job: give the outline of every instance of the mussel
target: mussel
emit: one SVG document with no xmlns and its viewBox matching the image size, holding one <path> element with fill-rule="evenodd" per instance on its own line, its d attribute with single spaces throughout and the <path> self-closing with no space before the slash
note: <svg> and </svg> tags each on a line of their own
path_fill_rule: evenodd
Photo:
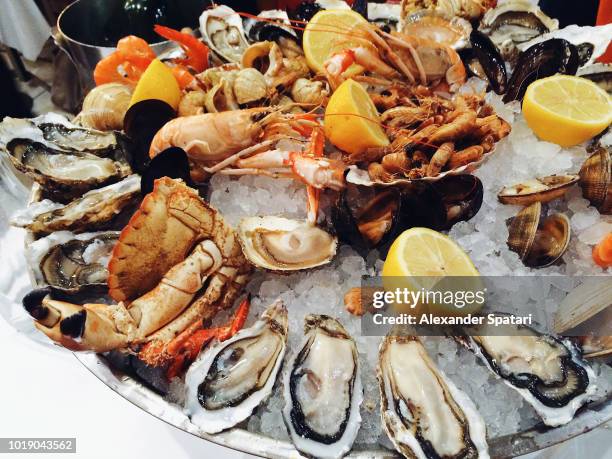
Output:
<svg viewBox="0 0 612 459">
<path fill-rule="evenodd" d="M 508 88 L 503 100 L 506 103 L 515 100 L 522 100 L 527 88 L 533 81 L 559 73 L 571 75 L 575 75 L 578 69 L 579 63 L 579 58 L 577 48 L 566 40 L 555 38 L 533 45 L 519 55 L 516 65 L 507 86 Z"/>
<path fill-rule="evenodd" d="M 470 40 L 473 52 L 480 65 L 482 71 L 486 77 L 492 89 L 498 94 L 504 94 L 506 90 L 507 79 L 505 63 L 500 54 L 498 49 L 488 36 L 477 30 L 473 30 L 470 35 Z"/>
<path fill-rule="evenodd" d="M 449 230 L 455 223 L 471 219 L 481 207 L 483 196 L 483 185 L 476 176 L 467 175 L 448 176 L 431 183 L 423 182 L 401 190 L 393 187 L 371 190 L 368 196 L 368 187 L 348 187 L 339 193 L 331 213 L 332 221 L 340 239 L 358 249 L 366 249 L 377 248 L 384 252 L 395 238 L 406 229 L 417 226 L 421 226 L 439 230 Z"/>
<path fill-rule="evenodd" d="M 538 201 L 543 203 L 551 201 L 562 196 L 574 185 L 578 182 L 580 176 L 568 174 L 566 175 L 554 175 L 532 179 L 524 182 L 503 188 L 498 194 L 498 200 L 504 204 L 508 204 L 526 206 Z"/>
<path fill-rule="evenodd" d="M 563 255 L 568 247 L 571 231 L 569 219 L 563 214 L 554 214 L 542 219 L 542 203 L 537 201 L 523 209 L 510 221 L 509 228 L 508 246 L 513 251 L 517 253 L 525 265 L 532 268 L 541 268 L 556 263 Z"/>
<path fill-rule="evenodd" d="M 580 183 L 584 197 L 590 201 L 592 205 L 596 207 L 600 213 L 608 215 L 612 213 L 612 162 L 610 148 L 604 147 L 598 147 L 584 163 L 579 171 Z"/>
</svg>

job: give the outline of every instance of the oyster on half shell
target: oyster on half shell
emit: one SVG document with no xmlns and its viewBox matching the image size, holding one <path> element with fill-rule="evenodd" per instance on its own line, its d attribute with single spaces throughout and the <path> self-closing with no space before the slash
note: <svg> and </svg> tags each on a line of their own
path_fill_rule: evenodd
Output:
<svg viewBox="0 0 612 459">
<path fill-rule="evenodd" d="M 381 396 L 381 413 L 384 428 L 395 447 L 403 456 L 410 458 L 430 458 L 434 457 L 455 458 L 470 458 L 489 459 L 485 425 L 474 404 L 465 393 L 458 389 L 432 361 L 418 337 L 407 335 L 398 336 L 388 335 L 380 345 L 377 373 Z"/>
<path fill-rule="evenodd" d="M 76 293 L 87 288 L 106 288 L 108 272 L 106 267 L 112 250 L 119 236 L 119 231 L 114 231 L 76 234 L 66 231 L 58 231 L 35 241 L 26 248 L 26 257 L 34 275 L 35 282 L 39 285 L 48 285 L 54 288 L 70 293 Z"/>
<path fill-rule="evenodd" d="M 517 328 L 504 333 L 509 336 L 499 336 L 499 330 L 487 330 L 493 325 L 483 325 L 472 332 L 473 336 L 458 338 L 460 342 L 474 352 L 492 372 L 503 379 L 505 383 L 520 393 L 527 402 L 531 404 L 546 424 L 550 426 L 557 426 L 568 423 L 573 417 L 575 413 L 588 399 L 595 389 L 595 375 L 591 368 L 581 360 L 575 347 L 569 340 L 562 340 L 550 335 L 541 334 L 525 326 L 510 325 Z"/>
<path fill-rule="evenodd" d="M 284 391 L 285 405 L 283 411 L 285 424 L 294 444 L 299 451 L 311 457 L 324 458 L 339 458 L 348 453 L 357 435 L 361 423 L 360 406 L 363 399 L 363 390 L 360 377 L 358 352 L 354 340 L 336 319 L 323 315 L 308 315 L 305 319 L 305 340 L 290 362 L 284 377 Z"/>
<path fill-rule="evenodd" d="M 287 310 L 279 299 L 269 307 L 252 327 L 240 331 L 230 339 L 204 351 L 190 367 L 185 380 L 186 391 L 185 412 L 202 431 L 209 433 L 217 433 L 232 427 L 248 418 L 253 412 L 271 393 L 286 350 L 288 327 Z"/>
<path fill-rule="evenodd" d="M 238 236 L 245 255 L 250 262 L 259 267 L 274 271 L 293 271 L 312 268 L 328 263 L 336 253 L 337 245 L 337 239 L 322 229 L 307 222 L 272 216 L 244 218 L 240 223 L 238 229 Z"/>
<path fill-rule="evenodd" d="M 47 199 L 34 203 L 14 215 L 11 220 L 11 225 L 26 228 L 36 234 L 49 234 L 55 231 L 63 230 L 77 232 L 101 228 L 108 225 L 113 219 L 119 213 L 138 198 L 140 194 L 140 176 L 135 174 L 128 177 L 120 182 L 87 192 L 81 197 L 65 205 L 53 202 Z"/>
<path fill-rule="evenodd" d="M 213 8 L 205 10 L 199 20 L 202 36 L 211 49 L 223 59 L 229 62 L 240 62 L 243 53 L 248 46 L 241 17 L 234 10 L 224 5 L 220 5 Z"/>
</svg>

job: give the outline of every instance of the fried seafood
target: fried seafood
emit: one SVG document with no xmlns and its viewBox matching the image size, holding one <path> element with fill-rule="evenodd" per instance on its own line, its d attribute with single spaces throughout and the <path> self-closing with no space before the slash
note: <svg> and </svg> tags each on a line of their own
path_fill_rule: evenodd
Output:
<svg viewBox="0 0 612 459">
<path fill-rule="evenodd" d="M 101 304 L 79 305 L 56 300 L 46 292 L 34 293 L 24 298 L 24 306 L 36 320 L 36 326 L 55 342 L 73 350 L 89 350 L 104 352 L 129 346 L 139 352 L 139 357 L 148 364 L 155 366 L 195 357 L 199 347 L 185 355 L 185 345 L 195 334 L 201 343 L 208 336 L 203 332 L 203 320 L 230 306 L 247 281 L 250 270 L 233 231 L 216 211 L 204 203 L 195 192 L 178 181 L 165 178 L 157 181 L 154 191 L 145 198 L 140 208 L 122 232 L 113 250 L 109 264 L 109 293 L 118 303 L 109 305 Z M 150 242 L 151 235 L 155 235 L 155 245 Z"/>
</svg>

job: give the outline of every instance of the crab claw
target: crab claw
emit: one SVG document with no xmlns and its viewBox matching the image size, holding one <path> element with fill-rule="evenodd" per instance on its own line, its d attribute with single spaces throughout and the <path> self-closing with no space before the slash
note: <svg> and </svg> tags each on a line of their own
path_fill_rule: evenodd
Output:
<svg viewBox="0 0 612 459">
<path fill-rule="evenodd" d="M 187 365 L 193 361 L 203 347 L 215 338 L 219 341 L 224 341 L 230 338 L 234 335 L 244 326 L 250 307 L 250 294 L 241 303 L 237 309 L 233 319 L 228 325 L 221 327 L 208 329 L 204 328 L 202 322 L 195 323 L 175 338 L 167 347 L 167 353 L 170 354 L 171 361 L 166 371 L 166 375 L 169 381 L 183 372 Z"/>
</svg>

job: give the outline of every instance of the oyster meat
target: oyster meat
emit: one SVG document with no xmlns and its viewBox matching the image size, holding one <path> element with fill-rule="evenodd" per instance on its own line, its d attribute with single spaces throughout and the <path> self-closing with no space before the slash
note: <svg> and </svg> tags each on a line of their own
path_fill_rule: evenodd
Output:
<svg viewBox="0 0 612 459">
<path fill-rule="evenodd" d="M 507 332 L 508 336 L 495 336 L 500 332 L 488 329 L 492 325 L 483 325 L 474 331 L 477 335 L 460 338 L 459 341 L 475 353 L 487 366 L 492 372 L 503 379 L 505 383 L 520 393 L 533 407 L 548 426 L 557 426 L 568 423 L 573 417 L 575 413 L 588 399 L 595 390 L 594 373 L 588 365 L 581 360 L 575 347 L 569 340 L 562 340 L 550 335 L 541 334 L 525 326 L 512 326 L 519 329 Z"/>
<path fill-rule="evenodd" d="M 325 231 L 307 222 L 272 216 L 244 218 L 240 223 L 238 229 L 238 234 L 245 256 L 250 262 L 259 267 L 274 271 L 292 271 L 312 268 L 328 263 L 336 253 L 337 245 L 337 239 Z"/>
<path fill-rule="evenodd" d="M 76 293 L 87 288 L 105 288 L 108 275 L 107 264 L 112 250 L 119 236 L 119 231 L 114 231 L 76 234 L 66 231 L 59 231 L 47 236 L 36 240 L 26 248 L 26 257 L 33 273 L 35 282 L 39 285 L 48 285 L 54 288 L 70 293 Z"/>
<path fill-rule="evenodd" d="M 474 404 L 465 393 L 460 390 L 436 366 L 417 337 L 405 335 L 401 336 L 387 335 L 380 346 L 377 374 L 381 396 L 381 413 L 384 428 L 395 447 L 403 456 L 410 458 L 489 458 L 485 425 Z"/>
<path fill-rule="evenodd" d="M 190 367 L 185 380 L 186 390 L 185 411 L 193 423 L 206 433 L 217 433 L 232 427 L 250 416 L 253 412 L 271 393 L 286 350 L 288 327 L 287 311 L 281 300 L 277 300 L 264 312 L 259 320 L 251 327 L 240 331 L 230 339 L 204 351 Z"/>
<path fill-rule="evenodd" d="M 360 406 L 363 399 L 363 391 L 359 370 L 359 358 L 355 342 L 340 323 L 335 319 L 324 315 L 310 315 L 305 318 L 305 341 L 292 359 L 284 376 L 284 391 L 285 405 L 283 411 L 284 421 L 293 442 L 297 449 L 308 456 L 320 458 L 340 458 L 349 451 L 357 435 L 361 423 Z"/>
<path fill-rule="evenodd" d="M 135 202 L 140 195 L 140 176 L 133 174 L 120 182 L 87 192 L 81 197 L 65 205 L 53 202 L 47 199 L 31 204 L 25 209 L 15 214 L 11 221 L 11 225 L 26 228 L 36 234 L 49 234 L 55 231 L 65 231 L 82 232 L 103 227 L 109 224 L 113 218 L 129 205 Z"/>
<path fill-rule="evenodd" d="M 243 53 L 248 46 L 241 17 L 232 9 L 224 5 L 220 5 L 213 8 L 205 10 L 199 20 L 201 33 L 203 38 L 213 51 L 226 61 L 239 63 Z"/>
</svg>

